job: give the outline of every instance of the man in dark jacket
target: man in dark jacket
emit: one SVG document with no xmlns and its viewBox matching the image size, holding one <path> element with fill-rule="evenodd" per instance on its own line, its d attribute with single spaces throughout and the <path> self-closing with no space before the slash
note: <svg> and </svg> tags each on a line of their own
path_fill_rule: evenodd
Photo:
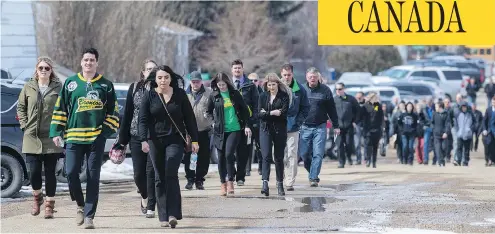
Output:
<svg viewBox="0 0 495 234">
<path fill-rule="evenodd" d="M 316 68 L 312 67 L 307 70 L 306 75 L 307 84 L 304 87 L 308 95 L 310 107 L 309 113 L 302 125 L 300 131 L 300 135 L 299 150 L 300 154 L 303 159 L 305 168 L 309 173 L 310 186 L 317 187 L 319 182 L 319 175 L 325 150 L 325 145 L 327 133 L 326 127 L 328 118 L 330 117 L 335 134 L 340 134 L 340 131 L 337 112 L 335 106 L 333 95 L 329 87 L 319 82 L 320 74 Z"/>
<path fill-rule="evenodd" d="M 494 85 L 495 77 L 494 79 L 493 77 L 489 79 L 489 83 L 485 86 L 484 90 L 486 94 L 487 98 L 487 103 L 491 103 L 492 98 L 495 94 L 495 83 Z"/>
<path fill-rule="evenodd" d="M 259 94 L 257 86 L 250 80 L 244 75 L 243 64 L 241 60 L 234 60 L 232 63 L 232 80 L 234 85 L 240 93 L 250 112 L 249 125 L 252 126 L 258 122 L 255 116 L 257 116 L 258 102 Z M 241 134 L 241 137 L 236 153 L 237 168 L 236 175 L 237 186 L 243 186 L 245 181 L 246 171 L 246 167 L 249 155 L 252 150 L 252 139 L 250 144 L 248 144 L 248 138 L 245 134 Z"/>
<path fill-rule="evenodd" d="M 291 89 L 293 93 L 292 98 L 292 102 L 289 106 L 289 109 L 287 115 L 287 132 L 288 130 L 287 138 L 285 160 L 285 183 L 288 191 L 293 191 L 295 187 L 293 187 L 297 173 L 298 163 L 298 157 L 299 130 L 303 122 L 309 113 L 310 107 L 307 93 L 303 86 L 296 81 L 293 77 L 293 66 L 290 64 L 286 64 L 282 66 L 281 73 L 282 79 Z"/>
<path fill-rule="evenodd" d="M 477 110 L 477 107 L 475 103 L 473 103 L 471 104 L 474 120 L 474 125 L 475 125 L 473 133 L 473 141 L 471 145 L 471 151 L 477 151 L 479 142 L 479 137 L 482 131 L 482 127 L 483 115 L 481 112 L 482 111 Z"/>
<path fill-rule="evenodd" d="M 423 137 L 424 143 L 423 161 L 424 165 L 428 165 L 429 161 L 429 152 L 433 151 L 434 147 L 433 148 L 434 141 L 432 137 L 432 131 L 431 122 L 433 115 L 435 111 L 435 107 L 431 98 L 428 98 L 427 101 L 425 108 L 422 111 L 424 119 L 423 124 L 424 133 Z M 432 162 L 433 165 L 435 165 L 437 160 L 437 155 L 435 151 L 434 152 L 434 156 Z"/>
<path fill-rule="evenodd" d="M 492 97 L 491 104 L 491 106 L 486 109 L 485 114 L 483 120 L 483 134 L 485 137 L 485 144 L 489 147 L 485 147 L 485 148 L 489 149 L 485 151 L 485 154 L 486 166 L 495 166 L 495 97 Z"/>
<path fill-rule="evenodd" d="M 447 139 L 450 132 L 451 125 L 451 121 L 448 113 L 444 109 L 444 103 L 438 102 L 436 105 L 436 111 L 433 115 L 431 123 L 431 126 L 433 130 L 434 146 L 436 153 L 438 157 L 438 163 L 440 167 L 445 166 L 445 157 L 447 153 Z"/>
<path fill-rule="evenodd" d="M 353 164 L 351 157 L 353 151 L 354 125 L 358 122 L 358 118 L 360 113 L 360 108 L 359 104 L 356 99 L 352 96 L 345 93 L 345 85 L 342 83 L 338 83 L 334 86 L 337 94 L 334 98 L 334 100 L 338 116 L 339 125 L 341 130 L 341 139 L 338 154 L 339 160 L 339 164 L 338 168 L 344 168 L 346 161 L 346 157 L 351 165 Z"/>
</svg>

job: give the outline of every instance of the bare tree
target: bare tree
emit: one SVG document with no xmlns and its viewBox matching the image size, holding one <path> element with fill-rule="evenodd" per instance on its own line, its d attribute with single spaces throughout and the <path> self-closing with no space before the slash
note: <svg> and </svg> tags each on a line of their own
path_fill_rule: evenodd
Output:
<svg viewBox="0 0 495 234">
<path fill-rule="evenodd" d="M 341 47 L 331 53 L 328 59 L 328 63 L 333 67 L 342 72 L 370 72 L 374 74 L 390 67 L 402 64 L 402 59 L 397 49 L 393 46 L 349 46 L 345 47 Z"/>
<path fill-rule="evenodd" d="M 216 71 L 230 71 L 230 62 L 236 59 L 241 59 L 244 63 L 245 70 L 252 72 L 265 72 L 278 67 L 284 60 L 285 53 L 277 25 L 272 24 L 271 20 L 268 16 L 267 8 L 268 2 L 232 2 L 227 4 L 225 11 L 221 14 L 217 20 L 210 25 L 213 37 L 207 40 L 201 47 L 202 48 L 197 54 L 202 65 Z"/>
</svg>

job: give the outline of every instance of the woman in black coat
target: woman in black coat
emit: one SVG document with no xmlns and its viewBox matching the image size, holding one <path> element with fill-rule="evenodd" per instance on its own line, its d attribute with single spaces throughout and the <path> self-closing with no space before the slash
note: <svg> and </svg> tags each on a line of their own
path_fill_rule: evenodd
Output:
<svg viewBox="0 0 495 234">
<path fill-rule="evenodd" d="M 212 116 L 214 120 L 213 133 L 213 141 L 217 151 L 219 161 L 218 167 L 221 183 L 221 196 L 234 195 L 234 188 L 233 184 L 235 173 L 235 158 L 234 156 L 242 134 L 251 135 L 250 127 L 248 122 L 249 114 L 249 110 L 240 93 L 234 87 L 229 77 L 224 73 L 220 73 L 215 76 L 211 83 L 211 87 L 213 91 L 209 100 L 206 114 Z"/>
<path fill-rule="evenodd" d="M 367 148 L 366 155 L 367 167 L 370 167 L 371 162 L 374 168 L 376 168 L 377 153 L 379 141 L 380 140 L 383 128 L 384 113 L 378 100 L 378 95 L 374 92 L 370 92 L 366 98 L 366 102 L 363 107 L 364 111 L 363 128 L 363 134 L 365 137 L 365 143 Z"/>
<path fill-rule="evenodd" d="M 261 94 L 259 98 L 258 109 L 259 107 L 258 115 L 260 122 L 260 145 L 263 159 L 262 166 L 262 181 L 263 181 L 261 193 L 269 197 L 269 190 L 268 183 L 270 175 L 270 170 L 272 154 L 272 145 L 274 149 L 274 160 L 275 164 L 278 195 L 283 196 L 285 195 L 283 186 L 284 172 L 284 154 L 287 138 L 287 114 L 291 100 L 292 91 L 285 85 L 275 73 L 270 73 L 265 77 L 264 90 L 267 90 Z"/>
</svg>

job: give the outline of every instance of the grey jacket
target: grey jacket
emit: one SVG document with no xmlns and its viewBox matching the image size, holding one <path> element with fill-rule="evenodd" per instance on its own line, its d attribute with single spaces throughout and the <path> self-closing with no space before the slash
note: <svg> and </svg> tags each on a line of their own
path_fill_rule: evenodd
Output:
<svg viewBox="0 0 495 234">
<path fill-rule="evenodd" d="M 188 98 L 193 108 L 197 124 L 198 131 L 203 131 L 210 130 L 213 122 L 212 118 L 206 115 L 207 105 L 208 107 L 208 102 L 212 92 L 211 88 L 205 87 L 203 85 L 196 95 L 192 91 L 190 86 L 186 91 Z"/>
<path fill-rule="evenodd" d="M 468 112 L 460 112 L 456 120 L 457 125 L 456 126 L 457 133 L 457 137 L 462 139 L 465 140 L 472 139 L 473 133 L 473 127 L 474 125 L 473 116 L 470 112 L 466 111 Z"/>
</svg>

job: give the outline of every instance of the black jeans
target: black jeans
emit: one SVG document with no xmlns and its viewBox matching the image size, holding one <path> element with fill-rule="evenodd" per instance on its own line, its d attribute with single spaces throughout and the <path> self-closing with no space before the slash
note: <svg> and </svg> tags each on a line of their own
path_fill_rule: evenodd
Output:
<svg viewBox="0 0 495 234">
<path fill-rule="evenodd" d="M 68 143 L 66 146 L 66 157 L 65 157 L 67 177 L 71 199 L 76 201 L 78 206 L 84 206 L 84 216 L 90 218 L 94 218 L 98 203 L 99 194 L 100 174 L 104 150 L 106 140 L 104 137 L 98 136 L 92 144 L 76 144 Z M 87 175 L 86 194 L 86 201 L 84 198 L 79 174 L 83 160 L 87 154 L 86 171 Z"/>
<path fill-rule="evenodd" d="M 171 135 L 162 138 L 154 139 L 148 141 L 150 148 L 150 155 L 156 175 L 155 178 L 156 193 L 159 219 L 160 222 L 169 221 L 169 217 L 173 216 L 178 220 L 182 219 L 181 194 L 178 175 L 178 171 L 183 157 L 185 144 L 180 135 Z"/>
<path fill-rule="evenodd" d="M 473 148 L 476 152 L 478 150 L 479 140 L 479 139 L 481 132 L 480 132 L 477 131 L 473 133 L 473 141 L 471 145 L 471 150 L 473 150 Z"/>
<path fill-rule="evenodd" d="M 228 132 L 224 133 L 224 136 L 222 149 L 217 149 L 218 161 L 218 170 L 220 178 L 221 183 L 225 183 L 227 181 L 234 181 L 235 167 L 234 165 L 235 161 L 235 157 L 234 155 L 239 143 L 239 139 L 241 138 L 241 131 L 237 131 L 233 132 Z"/>
<path fill-rule="evenodd" d="M 131 153 L 133 165 L 134 179 L 136 185 L 142 198 L 144 199 L 148 198 L 148 210 L 154 210 L 156 202 L 155 191 L 154 187 L 155 181 L 155 175 L 152 162 L 148 154 L 143 152 L 140 140 L 136 137 L 132 136 L 129 144 L 130 146 Z"/>
<path fill-rule="evenodd" d="M 340 135 L 341 139 L 338 152 L 339 162 L 340 165 L 345 165 L 346 163 L 346 157 L 349 162 L 352 166 L 352 159 L 351 157 L 355 147 L 353 142 L 354 136 L 353 126 L 349 128 L 345 129 L 341 129 L 341 131 Z"/>
<path fill-rule="evenodd" d="M 26 160 L 29 166 L 30 172 L 30 182 L 33 190 L 42 190 L 42 170 L 44 165 L 45 186 L 46 196 L 49 197 L 54 197 L 56 191 L 57 181 L 55 173 L 56 164 L 61 154 L 26 154 Z"/>
<path fill-rule="evenodd" d="M 183 160 L 186 174 L 186 180 L 193 182 L 206 181 L 204 179 L 208 172 L 210 161 L 210 145 L 209 130 L 199 132 L 199 137 L 198 141 L 199 147 L 196 171 L 189 169 L 190 163 L 190 159 L 191 153 L 186 153 Z"/>
<path fill-rule="evenodd" d="M 241 130 L 236 153 L 236 156 L 237 168 L 235 181 L 245 181 L 246 169 L 246 167 L 249 155 L 252 150 L 252 143 L 248 145 L 247 142 L 247 137 L 243 130 Z"/>
<path fill-rule="evenodd" d="M 472 141 L 472 139 L 464 140 L 462 138 L 458 138 L 457 143 L 457 153 L 458 157 L 454 159 L 460 164 L 462 160 L 462 163 L 467 166 L 470 160 L 470 145 Z"/>
<path fill-rule="evenodd" d="M 246 167 L 246 171 L 251 172 L 253 160 L 255 157 L 258 163 L 258 170 L 261 171 L 262 165 L 262 156 L 260 148 L 259 133 L 259 127 L 253 127 L 252 129 L 251 127 L 252 133 L 252 145 L 250 153 L 248 157 L 248 159 Z"/>
<path fill-rule="evenodd" d="M 486 142 L 483 138 L 485 158 L 486 163 L 488 163 L 490 161 L 495 163 L 495 138 L 492 137 L 490 132 L 489 135 L 485 137 L 490 137 L 492 138 L 489 144 L 486 144 Z"/>
<path fill-rule="evenodd" d="M 365 137 L 365 141 L 366 151 L 365 149 L 366 156 L 366 160 L 369 164 L 370 163 L 376 164 L 377 158 L 377 154 L 379 142 L 381 137 L 380 134 L 376 134 L 372 133 Z"/>
<path fill-rule="evenodd" d="M 276 173 L 276 182 L 283 182 L 284 176 L 284 154 L 287 141 L 287 132 L 285 129 L 281 131 L 277 132 L 271 129 L 269 130 L 260 130 L 260 143 L 263 160 L 262 169 L 262 180 L 268 181 L 270 177 L 271 166 L 272 150 L 273 145 L 273 150 Z"/>
<path fill-rule="evenodd" d="M 434 145 L 435 151 L 438 156 L 438 163 L 441 164 L 445 164 L 445 160 L 447 153 L 448 144 L 448 140 L 446 139 L 441 138 L 437 137 L 434 137 Z"/>
</svg>

